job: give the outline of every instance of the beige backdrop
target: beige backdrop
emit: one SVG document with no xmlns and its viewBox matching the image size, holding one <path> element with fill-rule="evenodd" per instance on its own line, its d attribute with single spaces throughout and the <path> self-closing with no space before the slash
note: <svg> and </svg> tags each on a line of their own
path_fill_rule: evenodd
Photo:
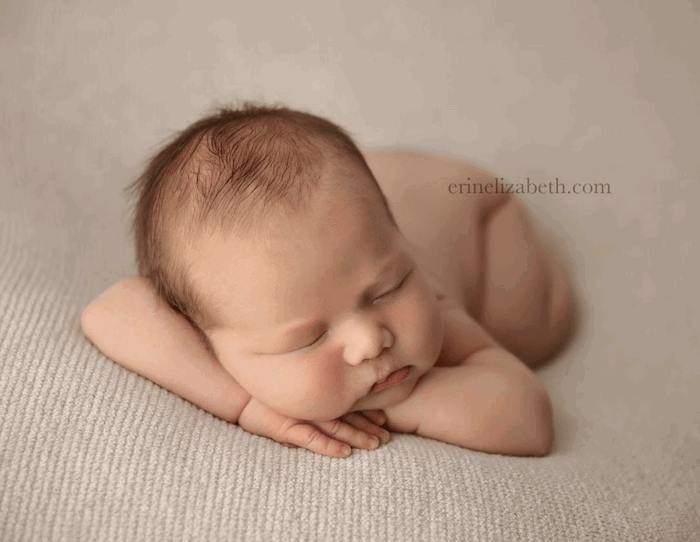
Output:
<svg viewBox="0 0 700 542">
<path fill-rule="evenodd" d="M 0 4 L 0 540 L 274 539 L 279 540 L 689 540 L 700 533 L 700 308 L 697 206 L 700 202 L 700 8 L 697 2 L 532 2 L 302 1 L 298 2 L 150 1 L 135 2 L 79 1 L 52 3 L 30 0 Z M 523 196 L 573 269 L 584 305 L 581 330 L 572 346 L 540 373 L 554 402 L 558 443 L 547 459 L 502 459 L 403 434 L 377 453 L 358 453 L 343 464 L 285 448 L 217 420 L 102 357 L 79 333 L 81 308 L 106 287 L 135 270 L 122 191 L 161 142 L 213 106 L 247 98 L 278 102 L 330 117 L 351 132 L 365 149 L 403 146 L 469 160 L 512 182 L 609 183 L 610 194 Z"/>
</svg>

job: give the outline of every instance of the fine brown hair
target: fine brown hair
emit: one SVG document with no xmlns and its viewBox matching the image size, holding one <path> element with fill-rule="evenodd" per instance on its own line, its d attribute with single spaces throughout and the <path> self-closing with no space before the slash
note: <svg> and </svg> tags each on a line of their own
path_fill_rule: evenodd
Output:
<svg viewBox="0 0 700 542">
<path fill-rule="evenodd" d="M 178 253 L 177 242 L 194 243 L 204 231 L 236 232 L 252 232 L 271 207 L 297 210 L 308 201 L 308 196 L 318 184 L 321 170 L 329 160 L 350 162 L 359 166 L 371 180 L 371 186 L 355 186 L 351 188 L 379 198 L 391 222 L 396 224 L 385 197 L 359 149 L 345 131 L 330 121 L 314 115 L 280 106 L 272 106 L 246 102 L 237 109 L 224 107 L 192 124 L 172 138 L 147 164 L 141 176 L 125 188 L 129 198 L 136 198 L 131 225 L 139 274 L 151 280 L 159 297 L 186 317 L 203 338 L 211 350 L 205 331 L 216 326 L 217 320 L 212 305 L 192 283 Z"/>
</svg>

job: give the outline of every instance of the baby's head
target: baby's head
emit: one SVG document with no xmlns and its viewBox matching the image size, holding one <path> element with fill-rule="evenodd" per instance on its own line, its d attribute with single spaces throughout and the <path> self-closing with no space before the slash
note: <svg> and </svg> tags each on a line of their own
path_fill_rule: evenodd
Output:
<svg viewBox="0 0 700 542">
<path fill-rule="evenodd" d="M 143 175 L 129 188 L 138 195 L 133 226 L 139 272 L 152 280 L 160 297 L 187 317 L 222 364 L 251 395 L 286 415 L 306 419 L 332 419 L 350 411 L 386 407 L 405 399 L 420 376 L 434 364 L 441 346 L 442 326 L 436 300 L 417 267 L 397 227 L 384 196 L 358 148 L 346 133 L 329 121 L 290 109 L 248 105 L 238 110 L 222 110 L 190 126 L 153 158 Z M 388 389 L 372 391 L 373 385 L 389 373 L 406 366 L 412 367 L 407 380 Z"/>
</svg>

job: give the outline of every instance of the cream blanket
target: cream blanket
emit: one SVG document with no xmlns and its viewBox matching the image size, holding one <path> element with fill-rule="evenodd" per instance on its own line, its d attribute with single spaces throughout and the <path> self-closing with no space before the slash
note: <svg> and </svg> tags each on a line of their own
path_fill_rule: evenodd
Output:
<svg viewBox="0 0 700 542">
<path fill-rule="evenodd" d="M 655 5 L 558 3 L 478 2 L 447 4 L 345 2 L 241 3 L 220 1 L 119 3 L 87 1 L 55 4 L 29 0 L 0 7 L 0 539 L 4 541 L 228 540 L 257 541 L 553 541 L 557 540 L 684 541 L 700 539 L 700 309 L 698 238 L 700 118 L 699 16 L 682 0 Z M 83 336 L 78 325 L 82 308 L 106 287 L 134 271 L 121 192 L 159 142 L 200 115 L 210 104 L 238 98 L 263 98 L 323 114 L 348 128 L 364 146 L 401 145 L 473 159 L 512 179 L 610 184 L 611 195 L 533 195 L 524 197 L 569 260 L 585 304 L 580 333 L 569 349 L 540 373 L 554 403 L 558 443 L 549 458 L 514 458 L 483 454 L 410 435 L 396 435 L 390 445 L 340 461 L 285 447 L 220 421 L 104 357 Z"/>
</svg>

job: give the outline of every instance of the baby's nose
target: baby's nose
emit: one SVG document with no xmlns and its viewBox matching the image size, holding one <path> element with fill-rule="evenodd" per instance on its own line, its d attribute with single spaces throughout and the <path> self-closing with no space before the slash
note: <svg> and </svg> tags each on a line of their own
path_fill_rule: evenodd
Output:
<svg viewBox="0 0 700 542">
<path fill-rule="evenodd" d="M 378 357 L 384 349 L 393 346 L 394 339 L 392 334 L 386 326 L 380 325 L 370 325 L 366 324 L 354 326 L 352 332 L 348 334 L 347 345 L 345 351 L 345 358 L 347 362 L 356 365 L 366 360 Z"/>
</svg>

